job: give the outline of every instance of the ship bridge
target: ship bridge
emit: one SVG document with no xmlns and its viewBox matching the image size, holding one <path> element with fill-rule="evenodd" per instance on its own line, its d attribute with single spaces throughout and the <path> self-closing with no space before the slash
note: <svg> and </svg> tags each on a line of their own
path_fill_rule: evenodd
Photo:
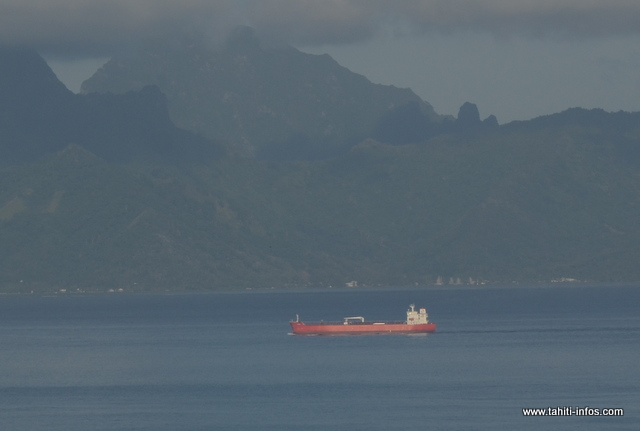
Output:
<svg viewBox="0 0 640 431">
<path fill-rule="evenodd" d="M 425 324 L 429 323 L 428 320 L 428 314 L 425 308 L 420 308 L 418 312 L 415 309 L 415 305 L 411 304 L 409 309 L 407 311 L 407 319 L 406 323 L 409 325 L 421 324 Z"/>
</svg>

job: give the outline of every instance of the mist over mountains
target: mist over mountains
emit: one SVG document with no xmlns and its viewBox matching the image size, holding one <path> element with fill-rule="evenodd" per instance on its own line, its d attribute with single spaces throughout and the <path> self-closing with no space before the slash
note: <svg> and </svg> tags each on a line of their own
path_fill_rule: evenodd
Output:
<svg viewBox="0 0 640 431">
<path fill-rule="evenodd" d="M 18 292 L 53 290 L 198 290 L 297 286 L 392 285 L 435 284 L 438 280 L 468 282 L 546 281 L 567 278 L 589 281 L 637 281 L 640 231 L 640 114 L 577 109 L 501 126 L 493 115 L 482 120 L 477 106 L 466 102 L 456 118 L 441 116 L 410 90 L 377 85 L 339 65 L 329 57 L 305 54 L 286 46 L 264 47 L 249 28 L 239 28 L 220 47 L 189 40 L 158 43 L 130 56 L 114 58 L 83 85 L 83 94 L 75 95 L 65 88 L 36 52 L 13 48 L 0 48 L 0 290 Z"/>
</svg>

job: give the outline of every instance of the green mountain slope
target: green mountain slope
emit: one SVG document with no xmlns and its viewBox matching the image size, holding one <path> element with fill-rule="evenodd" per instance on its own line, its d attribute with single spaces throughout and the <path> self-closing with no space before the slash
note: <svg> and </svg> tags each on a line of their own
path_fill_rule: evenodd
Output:
<svg viewBox="0 0 640 431">
<path fill-rule="evenodd" d="M 39 290 L 53 287 L 98 290 L 118 288 L 142 290 L 236 288 L 258 278 L 237 275 L 248 272 L 247 267 L 263 259 L 260 248 L 252 243 L 250 232 L 251 219 L 235 215 L 223 198 L 217 197 L 214 191 L 200 188 L 195 181 L 184 181 L 185 176 L 176 169 L 138 166 L 134 169 L 107 163 L 78 147 L 71 147 L 31 165 L 8 168 L 0 172 L 2 187 L 0 195 L 0 232 L 2 272 L 0 283 L 7 288 L 25 290 Z M 268 281 L 270 272 L 277 273 L 277 281 L 283 281 L 288 264 L 273 259 L 260 274 L 260 279 Z"/>
<path fill-rule="evenodd" d="M 64 89 L 36 55 L 22 53 L 13 63 L 0 51 L 0 108 L 0 154 L 0 291 L 104 290 L 166 291 L 259 288 L 294 286 L 342 286 L 354 280 L 360 285 L 434 284 L 437 280 L 507 282 L 569 278 L 590 281 L 640 281 L 640 136 L 640 113 L 574 109 L 529 121 L 499 126 L 493 121 L 481 122 L 474 106 L 465 103 L 466 116 L 447 123 L 435 138 L 422 128 L 414 107 L 397 111 L 378 124 L 402 124 L 409 118 L 413 131 L 391 145 L 368 138 L 322 160 L 284 160 L 280 157 L 240 157 L 220 152 L 216 143 L 172 125 L 162 94 L 155 88 L 119 95 L 72 95 Z M 23 73 L 8 73 L 19 62 Z"/>
<path fill-rule="evenodd" d="M 418 145 L 392 146 L 366 140 L 341 157 L 317 162 L 270 162 L 244 158 L 222 158 L 210 164 L 178 168 L 148 164 L 116 165 L 102 161 L 79 147 L 71 147 L 37 163 L 1 169 L 0 226 L 2 285 L 14 289 L 59 286 L 164 290 L 292 286 L 341 286 L 353 279 L 365 285 L 433 284 L 439 276 L 445 280 L 532 281 L 566 277 L 584 280 L 627 281 L 640 279 L 637 259 L 639 255 L 640 179 L 639 164 L 625 156 L 624 149 L 599 128 L 589 131 L 569 124 L 560 128 L 529 130 L 506 129 L 477 135 L 448 135 Z"/>
<path fill-rule="evenodd" d="M 355 148 L 348 156 L 316 165 L 308 177 L 290 182 L 304 189 L 288 206 L 304 220 L 305 232 L 317 232 L 317 244 L 329 253 L 343 251 L 342 259 L 358 255 L 358 260 L 343 277 L 374 283 L 431 283 L 439 276 L 495 280 L 548 280 L 562 277 L 595 280 L 636 280 L 640 274 L 632 256 L 638 256 L 640 189 L 638 166 L 621 155 L 619 145 L 604 138 L 599 130 L 593 132 L 577 131 L 568 126 L 558 131 L 497 132 L 470 137 L 462 135 L 442 137 L 424 144 L 393 147 L 367 141 Z"/>
</svg>

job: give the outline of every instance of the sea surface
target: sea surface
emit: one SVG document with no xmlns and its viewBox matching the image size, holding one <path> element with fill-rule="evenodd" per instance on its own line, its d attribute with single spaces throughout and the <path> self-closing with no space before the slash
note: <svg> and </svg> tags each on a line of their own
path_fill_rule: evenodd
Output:
<svg viewBox="0 0 640 431">
<path fill-rule="evenodd" d="M 0 429 L 4 431 L 181 430 L 351 430 L 605 430 L 640 430 L 640 286 L 578 286 L 560 284 L 537 286 L 334 290 L 294 292 L 279 291 L 177 295 L 111 295 L 0 296 Z M 361 315 L 368 319 L 402 320 L 409 305 L 427 306 L 431 320 L 439 325 L 436 334 L 423 335 L 291 336 L 288 322 L 299 314 L 301 320 L 338 320 L 346 316 Z M 609 408 L 624 408 L 624 416 L 571 415 L 538 417 L 523 416 L 522 408 L 579 408 L 591 413 Z"/>
</svg>

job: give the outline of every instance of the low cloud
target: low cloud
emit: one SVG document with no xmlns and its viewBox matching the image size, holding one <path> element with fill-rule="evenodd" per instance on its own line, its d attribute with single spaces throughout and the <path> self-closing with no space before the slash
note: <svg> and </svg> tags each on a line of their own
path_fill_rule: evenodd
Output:
<svg viewBox="0 0 640 431">
<path fill-rule="evenodd" d="M 220 37 L 236 25 L 250 25 L 263 37 L 300 46 L 349 43 L 366 40 L 381 32 L 415 33 L 473 31 L 493 33 L 498 36 L 566 37 L 579 38 L 640 33 L 640 2 L 635 0 L 475 0 L 300 0 L 0 0 L 0 44 L 29 46 L 54 55 L 75 57 L 108 55 L 151 39 L 174 34 L 196 33 L 215 38 Z"/>
<path fill-rule="evenodd" d="M 187 0 L 172 1 L 168 0 L 0 0 L 0 43 L 4 45 L 25 46 L 32 47 L 51 54 L 66 56 L 100 56 L 107 55 L 153 38 L 203 29 L 209 26 L 216 26 L 216 20 L 229 15 L 226 1 Z"/>
</svg>

